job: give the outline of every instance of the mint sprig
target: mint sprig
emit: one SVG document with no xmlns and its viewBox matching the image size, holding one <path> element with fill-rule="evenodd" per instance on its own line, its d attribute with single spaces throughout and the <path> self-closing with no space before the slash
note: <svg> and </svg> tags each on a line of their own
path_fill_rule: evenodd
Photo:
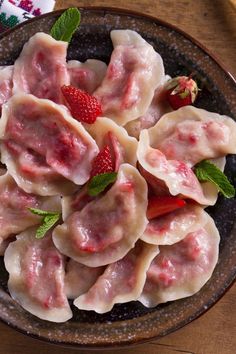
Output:
<svg viewBox="0 0 236 354">
<path fill-rule="evenodd" d="M 51 212 L 38 209 L 34 208 L 29 208 L 29 211 L 34 214 L 42 217 L 42 223 L 38 228 L 36 231 L 36 233 L 35 237 L 38 239 L 39 239 L 43 238 L 48 231 L 53 227 L 60 218 L 60 215 L 62 214 L 55 212 Z"/>
<path fill-rule="evenodd" d="M 214 184 L 215 184 L 219 191 L 227 198 L 231 198 L 235 196 L 235 189 L 233 185 L 230 182 L 225 174 L 215 165 L 209 161 L 208 160 L 204 160 L 194 166 L 194 171 L 199 181 L 202 182 L 208 181 L 213 183 Z"/>
<path fill-rule="evenodd" d="M 95 196 L 104 191 L 107 186 L 115 181 L 117 177 L 117 173 L 115 172 L 111 172 L 109 173 L 105 173 L 94 176 L 91 180 L 88 185 L 88 194 L 91 196 Z"/>
<path fill-rule="evenodd" d="M 73 35 L 80 23 L 81 16 L 80 11 L 76 8 L 69 8 L 60 16 L 53 26 L 50 32 L 50 35 L 56 40 L 62 40 L 60 41 L 70 42 Z"/>
</svg>

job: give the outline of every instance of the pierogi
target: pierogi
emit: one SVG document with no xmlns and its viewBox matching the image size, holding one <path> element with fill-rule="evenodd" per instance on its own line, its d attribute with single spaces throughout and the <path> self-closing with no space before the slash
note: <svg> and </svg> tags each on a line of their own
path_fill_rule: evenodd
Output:
<svg viewBox="0 0 236 354">
<path fill-rule="evenodd" d="M 104 313 L 112 310 L 114 305 L 138 300 L 145 306 L 149 307 L 193 295 L 200 290 L 212 275 L 218 259 L 220 235 L 213 220 L 203 208 L 216 204 L 219 188 L 211 181 L 203 182 L 198 179 L 195 169 L 197 164 L 208 159 L 223 172 L 226 154 L 236 154 L 236 122 L 229 117 L 191 106 L 186 106 L 174 111 L 167 101 L 165 94 L 167 77 L 158 48 L 154 48 L 134 30 L 111 30 L 113 49 L 108 65 L 97 59 L 87 59 L 84 63 L 77 60 L 66 61 L 68 43 L 52 38 L 49 34 L 37 33 L 26 43 L 14 64 L 0 69 L 0 108 L 2 113 L 0 123 L 1 163 L 0 172 L 0 253 L 3 257 L 9 275 L 8 287 L 11 297 L 26 310 L 41 319 L 54 322 L 65 322 L 72 317 L 71 302 L 77 309 Z M 78 114 L 74 115 L 73 109 L 79 110 L 83 104 L 78 100 L 69 105 L 64 92 L 64 87 L 73 89 L 75 101 L 76 94 L 91 99 L 102 109 L 92 122 L 88 119 L 91 108 L 86 102 L 85 118 Z M 181 201 L 181 208 L 167 209 L 170 200 Z M 154 206 L 155 216 L 150 216 L 150 200 L 159 200 Z M 95 182 L 96 192 L 91 193 L 91 186 Z M 45 227 L 44 234 L 39 234 L 38 229 Z M 50 218 L 56 215 L 54 224 Z M 44 226 L 47 220 L 52 224 Z M 113 179 L 106 182 L 107 176 Z"/>
</svg>

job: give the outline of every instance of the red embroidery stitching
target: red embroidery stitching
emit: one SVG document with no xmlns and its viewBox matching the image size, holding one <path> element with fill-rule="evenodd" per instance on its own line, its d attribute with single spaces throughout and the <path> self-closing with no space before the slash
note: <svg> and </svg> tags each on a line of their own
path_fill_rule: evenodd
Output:
<svg viewBox="0 0 236 354">
<path fill-rule="evenodd" d="M 41 15 L 41 11 L 40 8 L 38 8 L 34 10 L 33 13 L 34 16 L 38 16 Z"/>
<path fill-rule="evenodd" d="M 32 1 L 30 0 L 22 0 L 19 5 L 19 7 L 26 11 L 30 12 L 32 10 L 33 6 Z"/>
</svg>

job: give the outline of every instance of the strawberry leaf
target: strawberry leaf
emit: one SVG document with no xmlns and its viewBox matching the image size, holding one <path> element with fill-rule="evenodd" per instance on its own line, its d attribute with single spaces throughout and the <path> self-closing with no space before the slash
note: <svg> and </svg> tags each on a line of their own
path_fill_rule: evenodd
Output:
<svg viewBox="0 0 236 354">
<path fill-rule="evenodd" d="M 184 99 L 190 95 L 191 95 L 190 91 L 187 89 L 183 90 L 185 91 L 179 93 L 180 98 L 183 99 Z"/>
<path fill-rule="evenodd" d="M 56 40 L 62 40 L 60 41 L 70 42 L 73 35 L 80 23 L 81 16 L 80 11 L 76 8 L 69 8 L 60 16 L 53 26 L 50 32 L 50 35 Z"/>
<path fill-rule="evenodd" d="M 194 170 L 197 177 L 200 182 L 204 182 L 207 181 L 211 182 L 216 185 L 216 186 L 221 193 L 227 198 L 231 198 L 235 196 L 235 189 L 233 185 L 230 182 L 227 177 L 219 168 L 209 161 L 207 160 L 203 160 L 195 166 Z"/>
<path fill-rule="evenodd" d="M 88 194 L 91 196 L 95 196 L 99 194 L 103 191 L 104 191 L 107 186 L 115 181 L 117 177 L 117 173 L 115 172 L 111 172 L 109 173 L 105 173 L 94 176 L 90 181 L 88 185 Z"/>
</svg>

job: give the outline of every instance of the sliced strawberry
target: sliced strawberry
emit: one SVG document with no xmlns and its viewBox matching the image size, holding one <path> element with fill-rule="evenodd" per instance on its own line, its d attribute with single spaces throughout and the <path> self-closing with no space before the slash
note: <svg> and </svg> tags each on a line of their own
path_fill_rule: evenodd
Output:
<svg viewBox="0 0 236 354">
<path fill-rule="evenodd" d="M 149 220 L 155 218 L 173 211 L 182 207 L 186 205 L 186 202 L 182 199 L 172 196 L 153 196 L 148 200 L 147 217 Z"/>
<path fill-rule="evenodd" d="M 91 176 L 92 177 L 93 177 L 97 175 L 110 172 L 114 172 L 114 168 L 110 148 L 107 144 L 99 153 L 95 158 L 92 165 Z"/>
<path fill-rule="evenodd" d="M 96 121 L 97 117 L 101 115 L 102 111 L 101 106 L 97 99 L 93 96 L 81 90 L 70 85 L 64 85 L 61 89 L 64 97 L 69 108 L 72 116 L 76 119 L 82 122 L 90 124 L 94 123 Z"/>
<path fill-rule="evenodd" d="M 109 145 L 113 163 L 114 165 L 114 171 L 117 172 L 118 172 L 120 165 L 123 163 L 124 159 L 124 149 L 121 145 L 116 135 L 111 131 L 109 131 L 106 135 L 104 139 L 107 145 Z"/>
</svg>

